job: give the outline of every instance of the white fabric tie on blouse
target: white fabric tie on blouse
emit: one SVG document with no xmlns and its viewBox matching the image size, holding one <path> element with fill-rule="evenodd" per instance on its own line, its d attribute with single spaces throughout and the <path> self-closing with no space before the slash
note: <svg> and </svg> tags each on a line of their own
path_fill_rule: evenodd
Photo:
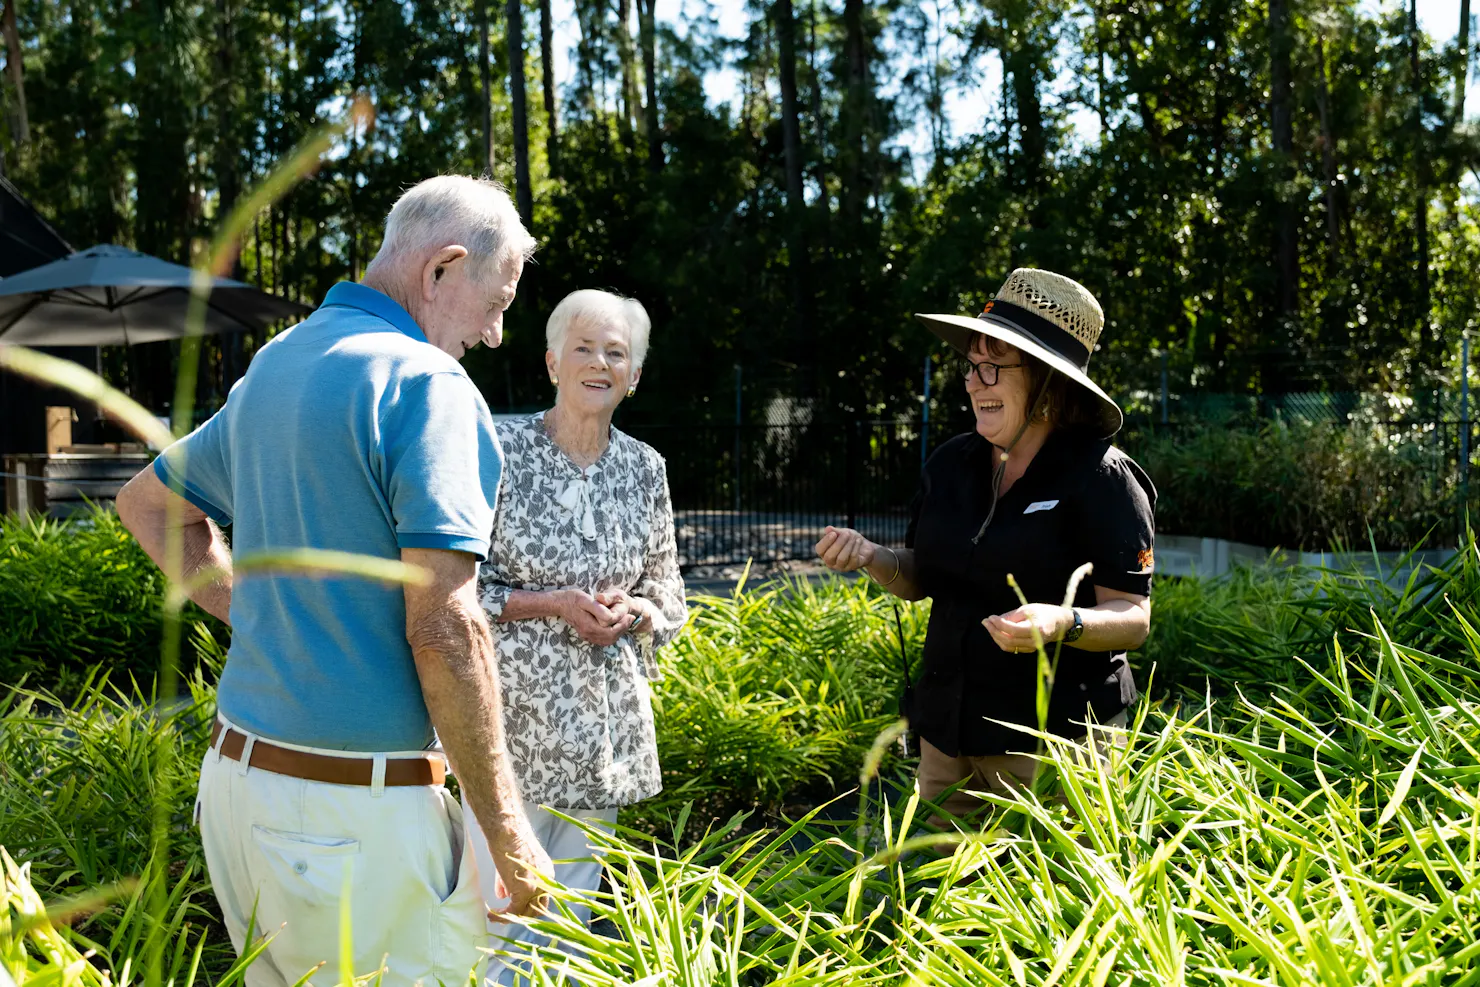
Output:
<svg viewBox="0 0 1480 987">
<path fill-rule="evenodd" d="M 579 478 L 569 483 L 566 488 L 557 498 L 558 503 L 578 519 L 582 536 L 587 540 L 595 540 L 596 530 L 589 489 L 591 476 L 597 471 L 594 465 L 581 471 Z"/>
</svg>

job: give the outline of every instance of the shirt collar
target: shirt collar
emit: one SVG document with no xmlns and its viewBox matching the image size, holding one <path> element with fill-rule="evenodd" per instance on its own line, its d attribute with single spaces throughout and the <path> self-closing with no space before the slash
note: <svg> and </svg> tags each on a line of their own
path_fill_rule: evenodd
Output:
<svg viewBox="0 0 1480 987">
<path fill-rule="evenodd" d="M 1074 436 L 1064 429 L 1055 427 L 1050 433 L 1042 446 L 1029 464 L 1024 474 L 1040 472 L 1042 468 L 1051 469 L 1069 457 L 1074 445 Z M 979 456 L 985 459 L 984 469 L 991 471 L 997 464 L 997 457 L 993 455 L 995 447 L 985 438 L 973 431 L 974 442 L 967 451 L 968 459 L 975 461 Z"/>
<path fill-rule="evenodd" d="M 359 283 L 344 281 L 335 284 L 327 293 L 320 307 L 341 306 L 356 308 L 384 321 L 411 338 L 424 343 L 428 341 L 419 326 L 400 304 L 382 292 Z"/>
</svg>

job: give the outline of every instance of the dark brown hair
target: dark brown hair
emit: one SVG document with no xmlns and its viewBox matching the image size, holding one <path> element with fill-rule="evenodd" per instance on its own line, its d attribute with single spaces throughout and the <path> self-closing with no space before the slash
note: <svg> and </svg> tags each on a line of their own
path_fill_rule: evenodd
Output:
<svg viewBox="0 0 1480 987">
<path fill-rule="evenodd" d="M 1022 363 L 1030 401 L 1038 394 L 1045 380 L 1050 379 L 1040 405 L 1040 417 L 1058 428 L 1073 429 L 1088 427 L 1097 427 L 1101 424 L 1098 405 L 1093 395 L 1066 376 L 1055 372 L 1041 360 L 996 337 L 984 336 L 984 350 L 995 360 L 1006 356 L 1009 349 L 1015 350 Z"/>
</svg>

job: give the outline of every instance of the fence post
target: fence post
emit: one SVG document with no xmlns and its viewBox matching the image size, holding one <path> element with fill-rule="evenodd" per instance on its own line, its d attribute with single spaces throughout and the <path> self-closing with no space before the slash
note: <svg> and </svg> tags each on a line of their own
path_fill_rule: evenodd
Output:
<svg viewBox="0 0 1480 987">
<path fill-rule="evenodd" d="M 741 436 L 742 414 L 742 369 L 740 364 L 736 363 L 734 369 L 735 406 L 734 425 L 733 472 L 733 509 L 737 515 L 741 508 Z"/>
<path fill-rule="evenodd" d="M 1462 333 L 1460 415 L 1460 509 L 1461 521 L 1458 535 L 1462 545 L 1468 523 L 1469 497 L 1468 489 L 1470 452 L 1471 426 L 1469 410 L 1469 389 L 1470 341 L 1468 331 Z"/>
<path fill-rule="evenodd" d="M 847 429 L 845 447 L 846 527 L 857 529 L 857 489 L 858 485 L 857 460 L 859 452 L 859 435 L 861 423 L 854 420 Z"/>
<path fill-rule="evenodd" d="M 1160 354 L 1160 388 L 1161 424 L 1166 425 L 1169 420 L 1169 396 L 1168 351 L 1163 349 Z"/>
<path fill-rule="evenodd" d="M 928 353 L 925 358 L 922 415 L 921 454 L 921 466 L 922 472 L 928 457 L 930 423 L 931 374 L 932 358 Z"/>
</svg>

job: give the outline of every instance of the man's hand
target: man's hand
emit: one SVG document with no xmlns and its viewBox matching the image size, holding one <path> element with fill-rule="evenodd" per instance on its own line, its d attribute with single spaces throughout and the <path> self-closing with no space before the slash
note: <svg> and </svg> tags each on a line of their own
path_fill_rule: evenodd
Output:
<svg viewBox="0 0 1480 987">
<path fill-rule="evenodd" d="M 873 563 L 877 546 L 853 529 L 828 526 L 822 539 L 817 543 L 816 552 L 823 563 L 836 572 L 851 572 L 868 566 Z"/>
<path fill-rule="evenodd" d="M 490 839 L 490 848 L 498 874 L 495 890 L 499 898 L 509 897 L 508 903 L 502 908 L 488 910 L 489 917 L 494 919 L 508 915 L 533 918 L 549 910 L 550 902 L 548 893 L 542 882 L 553 876 L 553 866 L 543 848 L 533 836 L 532 832 L 527 825 L 518 828 L 502 845 Z"/>
<path fill-rule="evenodd" d="M 1072 612 L 1067 608 L 1050 604 L 1031 603 L 1003 614 L 988 617 L 982 622 L 996 644 L 1005 652 L 1031 652 L 1036 650 L 1035 627 L 1039 638 L 1045 645 L 1059 640 L 1073 625 Z"/>
<path fill-rule="evenodd" d="M 557 611 L 560 617 L 572 626 L 581 639 L 593 645 L 604 646 L 613 644 L 625 634 L 636 616 L 626 610 L 616 613 L 605 604 L 581 590 L 575 589 L 557 590 Z"/>
</svg>

